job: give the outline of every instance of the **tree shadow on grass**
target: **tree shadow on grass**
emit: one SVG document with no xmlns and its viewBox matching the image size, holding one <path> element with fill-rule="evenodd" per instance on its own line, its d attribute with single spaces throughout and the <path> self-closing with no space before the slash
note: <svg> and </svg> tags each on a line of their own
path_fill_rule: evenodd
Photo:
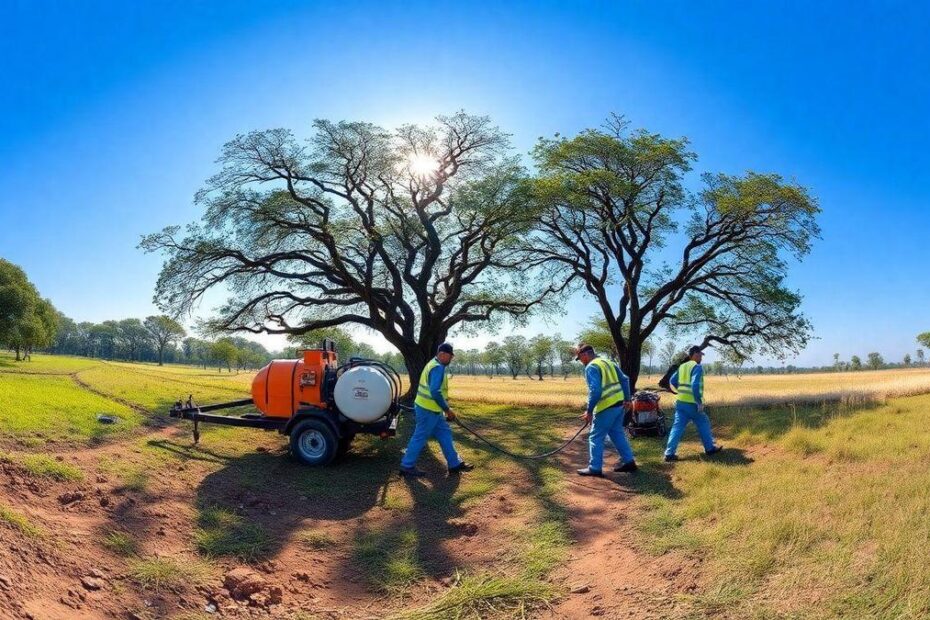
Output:
<svg viewBox="0 0 930 620">
<path fill-rule="evenodd" d="M 466 513 L 461 505 L 468 495 L 457 494 L 463 479 L 460 475 L 444 475 L 445 463 L 436 458 L 430 450 L 423 450 L 418 465 L 428 472 L 428 476 L 421 478 L 400 478 L 391 484 L 403 485 L 409 492 L 412 505 L 392 508 L 393 514 L 387 519 L 376 524 L 360 523 L 353 534 L 353 544 L 349 561 L 338 569 L 339 578 L 350 579 L 354 576 L 362 575 L 367 589 L 380 592 L 395 591 L 425 576 L 436 579 L 453 574 L 460 562 L 448 552 L 445 542 L 463 535 L 471 535 L 473 524 L 455 521 Z"/>
</svg>

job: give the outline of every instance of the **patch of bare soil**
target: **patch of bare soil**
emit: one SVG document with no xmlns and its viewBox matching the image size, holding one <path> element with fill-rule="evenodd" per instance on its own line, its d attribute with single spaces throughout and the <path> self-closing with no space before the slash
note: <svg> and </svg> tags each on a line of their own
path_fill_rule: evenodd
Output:
<svg viewBox="0 0 930 620">
<path fill-rule="evenodd" d="M 443 465 L 426 454 L 421 466 L 429 472 L 428 478 L 411 482 L 398 478 L 394 462 L 385 465 L 383 456 L 350 454 L 346 459 L 371 459 L 372 475 L 364 480 L 340 478 L 352 468 L 332 467 L 332 485 L 347 491 L 295 494 L 290 487 L 266 483 L 277 479 L 294 481 L 303 470 L 286 455 L 285 439 L 275 434 L 255 433 L 256 451 L 234 459 L 212 451 L 208 442 L 192 450 L 189 429 L 173 426 L 151 430 L 142 438 L 180 456 L 155 463 L 139 446 L 139 437 L 88 448 L 58 446 L 52 456 L 85 472 L 83 482 L 64 482 L 33 476 L 14 463 L 2 463 L 0 470 L 0 504 L 39 529 L 32 532 L 0 519 L 0 618 L 43 620 L 118 618 L 145 620 L 197 614 L 224 618 L 289 617 L 299 611 L 322 618 L 380 618 L 390 612 L 428 602 L 453 584 L 456 568 L 479 570 L 501 560 L 501 550 L 509 547 L 512 534 L 527 517 L 520 509 L 519 501 L 506 487 L 480 502 L 464 507 L 452 498 L 462 479 L 446 476 Z M 373 584 L 353 550 L 359 537 L 390 538 L 404 529 L 417 531 L 416 554 L 429 578 L 402 596 Z M 250 563 L 226 556 L 206 561 L 196 551 L 198 506 L 232 506 L 237 514 L 262 528 L 272 542 L 269 551 Z M 143 584 L 136 573 L 140 561 L 162 560 L 183 568 L 206 564 L 206 573 L 195 572 L 178 583 Z M 142 489 L 127 485 L 117 474 L 97 474 L 101 460 L 133 470 L 149 467 L 149 480 Z M 113 533 L 125 534 L 138 545 L 130 554 L 119 554 L 103 542 Z M 306 543 L 300 535 L 307 531 L 324 531 L 332 538 L 320 549 Z M 414 505 L 398 507 L 388 501 L 400 486 L 408 490 Z M 248 478 L 262 468 L 271 470 L 258 486 Z M 370 465 L 356 462 L 356 472 Z"/>
<path fill-rule="evenodd" d="M 699 560 L 675 553 L 654 556 L 637 550 L 636 510 L 632 500 L 638 493 L 676 494 L 670 478 L 670 467 L 662 470 L 642 469 L 634 474 L 610 473 L 605 459 L 605 478 L 569 477 L 563 500 L 569 512 L 574 541 L 568 561 L 552 575 L 553 581 L 563 586 L 568 593 L 541 617 L 576 619 L 595 617 L 633 619 L 681 618 L 687 615 L 688 610 L 680 595 L 697 591 L 701 567 Z M 574 444 L 563 461 L 565 468 L 583 467 L 587 460 L 587 448 L 582 444 Z"/>
</svg>

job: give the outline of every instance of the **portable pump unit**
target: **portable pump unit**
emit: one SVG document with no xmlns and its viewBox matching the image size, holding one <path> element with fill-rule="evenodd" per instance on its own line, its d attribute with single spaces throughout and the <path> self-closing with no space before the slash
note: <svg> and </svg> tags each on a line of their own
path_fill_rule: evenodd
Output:
<svg viewBox="0 0 930 620">
<path fill-rule="evenodd" d="M 355 435 L 360 433 L 373 434 L 384 438 L 395 437 L 401 384 L 399 374 L 387 364 L 374 360 L 352 358 L 345 364 L 339 365 L 333 341 L 326 339 L 320 349 L 305 350 L 300 360 L 274 360 L 260 370 L 253 380 L 250 399 L 197 407 L 191 395 L 186 403 L 178 401 L 168 414 L 172 417 L 194 421 L 194 442 L 199 441 L 199 423 L 203 422 L 278 431 L 289 436 L 291 452 L 298 459 L 307 465 L 327 465 L 337 456 L 346 453 Z M 252 405 L 259 411 L 236 416 L 215 415 L 208 412 Z"/>
</svg>

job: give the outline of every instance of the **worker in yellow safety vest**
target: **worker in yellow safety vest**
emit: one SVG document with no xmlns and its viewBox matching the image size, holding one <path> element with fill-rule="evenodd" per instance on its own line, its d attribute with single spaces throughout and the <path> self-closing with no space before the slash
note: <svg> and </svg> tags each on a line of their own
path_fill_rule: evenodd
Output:
<svg viewBox="0 0 930 620">
<path fill-rule="evenodd" d="M 669 433 L 664 460 L 670 462 L 679 460 L 676 453 L 678 445 L 688 423 L 693 422 L 697 429 L 706 454 L 714 454 L 723 450 L 722 446 L 715 445 L 711 430 L 710 420 L 705 412 L 704 401 L 704 377 L 701 362 L 704 354 L 699 346 L 693 346 L 688 351 L 689 359 L 682 363 L 672 376 L 669 382 L 677 391 L 674 422 Z"/>
<path fill-rule="evenodd" d="M 631 397 L 629 379 L 615 362 L 597 356 L 592 346 L 581 342 L 575 349 L 576 355 L 575 359 L 585 364 L 585 375 L 589 393 L 585 412 L 582 417 L 593 426 L 589 434 L 589 463 L 587 468 L 577 470 L 578 475 L 602 477 L 602 467 L 605 436 L 609 436 L 621 458 L 612 471 L 634 473 L 638 468 L 623 426 L 624 410 L 631 407 Z"/>
<path fill-rule="evenodd" d="M 400 475 L 407 477 L 418 477 L 426 474 L 416 467 L 417 458 L 430 437 L 434 437 L 439 443 L 451 474 L 472 470 L 473 466 L 461 460 L 454 447 L 452 433 L 448 421 L 455 420 L 455 413 L 448 404 L 448 375 L 447 368 L 454 357 L 453 346 L 446 342 L 438 347 L 436 357 L 429 361 L 421 373 L 414 404 L 415 426 L 400 464 Z"/>
</svg>

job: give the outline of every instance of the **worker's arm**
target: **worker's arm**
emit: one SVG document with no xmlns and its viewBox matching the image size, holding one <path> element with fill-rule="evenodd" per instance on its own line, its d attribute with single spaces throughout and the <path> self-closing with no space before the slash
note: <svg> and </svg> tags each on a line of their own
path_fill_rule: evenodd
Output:
<svg viewBox="0 0 930 620">
<path fill-rule="evenodd" d="M 678 373 L 677 369 L 670 379 L 669 384 L 677 390 L 679 386 Z"/>
<path fill-rule="evenodd" d="M 439 364 L 431 370 L 429 377 L 429 386 L 432 399 L 436 402 L 443 412 L 447 412 L 450 408 L 447 402 L 441 392 L 441 388 L 446 370 L 445 366 Z"/>
<path fill-rule="evenodd" d="M 701 378 L 703 374 L 703 367 L 699 364 L 692 369 L 692 378 L 691 383 L 692 391 L 695 401 L 698 406 L 702 406 L 703 395 L 701 392 Z"/>
<path fill-rule="evenodd" d="M 589 363 L 585 369 L 585 376 L 589 391 L 589 393 L 586 410 L 587 414 L 592 415 L 596 404 L 600 399 L 602 392 L 601 375 L 600 371 L 593 363 Z"/>
</svg>

